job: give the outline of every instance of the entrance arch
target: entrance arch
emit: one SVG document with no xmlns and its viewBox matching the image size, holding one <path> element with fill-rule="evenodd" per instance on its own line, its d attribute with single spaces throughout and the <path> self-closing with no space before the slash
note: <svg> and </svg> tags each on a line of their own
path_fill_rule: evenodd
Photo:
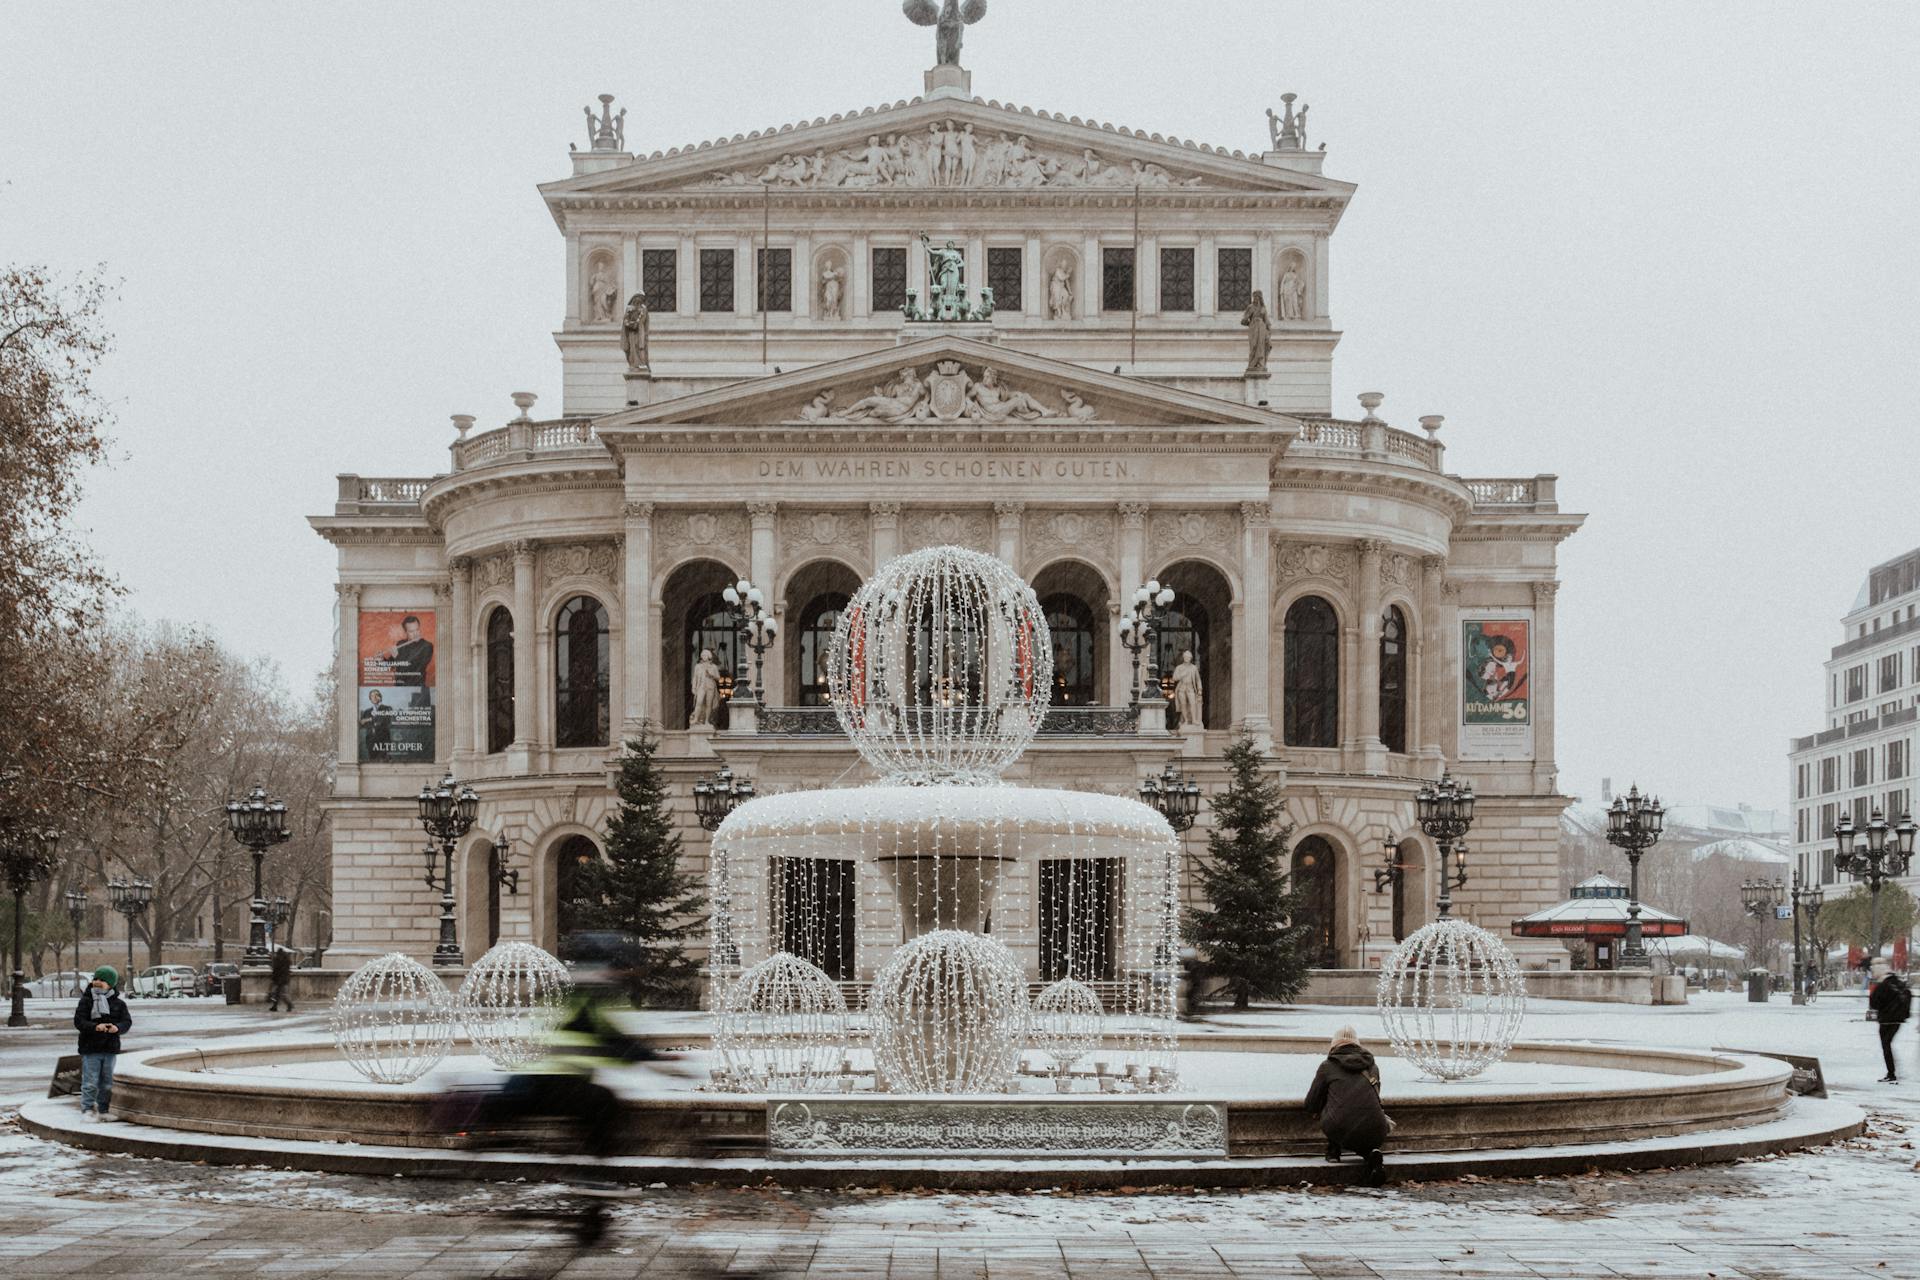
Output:
<svg viewBox="0 0 1920 1280">
<path fill-rule="evenodd" d="M 1176 597 L 1163 615 L 1155 639 L 1155 661 L 1165 697 L 1172 701 L 1171 673 L 1184 650 L 1193 650 L 1202 680 L 1202 716 L 1204 728 L 1223 731 L 1232 725 L 1232 588 L 1222 571 L 1203 560 L 1184 560 L 1169 565 L 1156 576 Z"/>
<path fill-rule="evenodd" d="M 1063 560 L 1044 567 L 1031 582 L 1052 633 L 1054 652 L 1054 681 L 1050 699 L 1055 706 L 1101 705 L 1113 700 L 1108 685 L 1112 637 L 1110 597 L 1106 580 L 1098 570 L 1083 561 Z"/>
<path fill-rule="evenodd" d="M 1306 943 L 1310 967 L 1336 969 L 1339 965 L 1337 911 L 1338 855 L 1335 846 L 1323 836 L 1313 835 L 1301 839 L 1294 847 L 1292 854 L 1292 887 L 1299 893 L 1301 918 L 1312 926 Z"/>
<path fill-rule="evenodd" d="M 783 701 L 796 706 L 829 706 L 827 679 L 831 641 L 841 613 L 861 584 L 858 576 L 850 567 L 836 560 L 821 560 L 802 566 L 789 578 L 784 594 L 785 614 L 781 639 L 787 683 Z"/>
<path fill-rule="evenodd" d="M 711 649 L 722 672 L 721 704 L 716 727 L 726 728 L 726 705 L 737 673 L 740 650 L 737 633 L 726 615 L 727 607 L 720 594 L 744 576 L 717 560 L 697 560 L 676 568 L 663 584 L 660 647 L 661 708 L 663 724 L 670 729 L 686 729 L 692 708 L 690 683 L 702 647 Z"/>
<path fill-rule="evenodd" d="M 576 831 L 554 838 L 537 862 L 534 932 L 536 944 L 563 960 L 570 958 L 565 948 L 568 935 L 579 927 L 582 902 L 578 887 L 578 879 L 581 868 L 602 858 L 601 847 L 592 836 Z"/>
</svg>

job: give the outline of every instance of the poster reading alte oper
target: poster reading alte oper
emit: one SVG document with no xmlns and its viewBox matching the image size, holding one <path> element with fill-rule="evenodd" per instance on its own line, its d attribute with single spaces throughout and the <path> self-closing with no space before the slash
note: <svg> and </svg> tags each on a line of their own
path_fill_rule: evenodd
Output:
<svg viewBox="0 0 1920 1280">
<path fill-rule="evenodd" d="M 360 763 L 418 763 L 435 759 L 435 614 L 431 608 L 418 611 L 362 611 L 359 616 L 358 653 L 358 734 Z"/>
<path fill-rule="evenodd" d="M 1462 690 L 1459 754 L 1462 759 L 1497 760 L 1530 760 L 1534 754 L 1530 652 L 1531 611 L 1512 611 L 1461 618 Z"/>
</svg>

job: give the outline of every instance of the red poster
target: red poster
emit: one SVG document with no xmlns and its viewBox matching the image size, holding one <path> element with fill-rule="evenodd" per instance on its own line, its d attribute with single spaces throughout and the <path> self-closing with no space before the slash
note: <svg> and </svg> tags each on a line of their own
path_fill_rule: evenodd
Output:
<svg viewBox="0 0 1920 1280">
<path fill-rule="evenodd" d="M 431 607 L 414 611 L 394 610 L 363 610 L 359 615 L 357 643 L 358 665 L 359 762 L 364 763 L 416 763 L 435 759 L 435 613 Z"/>
</svg>

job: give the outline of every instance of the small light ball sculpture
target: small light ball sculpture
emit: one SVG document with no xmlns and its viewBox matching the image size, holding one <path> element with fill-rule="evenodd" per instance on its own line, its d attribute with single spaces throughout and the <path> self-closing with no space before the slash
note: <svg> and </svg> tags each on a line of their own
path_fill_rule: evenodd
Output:
<svg viewBox="0 0 1920 1280">
<path fill-rule="evenodd" d="M 828 685 L 836 717 L 858 751 L 888 783 L 993 783 L 1033 740 L 1049 708 L 1053 658 L 1046 618 L 1031 587 L 1000 558 L 961 547 L 937 546 L 901 555 L 881 566 L 841 612 L 829 658 Z"/>
<path fill-rule="evenodd" d="M 821 1093 L 834 1085 L 850 1042 L 847 1008 L 837 983 L 819 967 L 789 952 L 780 952 L 746 969 L 725 993 L 716 1020 L 714 1042 L 726 1065 L 732 1087 L 757 1092 Z"/>
<path fill-rule="evenodd" d="M 1524 976 L 1509 949 L 1494 935 L 1463 920 L 1447 916 L 1426 925 L 1403 941 L 1383 966 L 1378 980 L 1377 1004 L 1396 1054 L 1418 1066 L 1426 1077 L 1447 1081 L 1473 1078 L 1504 1058 L 1516 1038 L 1524 1018 L 1526 999 Z"/>
<path fill-rule="evenodd" d="M 394 953 L 368 962 L 343 984 L 331 1008 L 330 1025 L 337 1049 L 356 1071 L 375 1083 L 395 1085 L 411 1083 L 427 1073 L 446 1056 L 454 1036 L 453 1000 L 441 979 L 432 970 L 403 954 Z"/>
<path fill-rule="evenodd" d="M 1064 1076 L 1079 1059 L 1099 1047 L 1104 1009 L 1097 993 L 1085 983 L 1071 978 L 1062 978 L 1043 989 L 1034 997 L 1031 1019 L 1030 1043 L 1053 1060 L 1056 1074 Z"/>
<path fill-rule="evenodd" d="M 928 932 L 904 944 L 875 976 L 869 995 L 872 1043 L 878 1079 L 891 1092 L 959 1094 L 1005 1092 L 1013 1078 L 1027 1034 L 1028 1005 L 1023 970 L 1005 946 L 990 936 L 951 929 Z"/>
<path fill-rule="evenodd" d="M 510 941 L 497 944 L 473 965 L 454 998 L 455 1016 L 470 1040 L 496 1067 L 511 1071 L 528 1065 L 546 1052 L 546 1043 L 563 1015 L 572 983 L 565 966 L 546 951 L 523 942 Z"/>
</svg>

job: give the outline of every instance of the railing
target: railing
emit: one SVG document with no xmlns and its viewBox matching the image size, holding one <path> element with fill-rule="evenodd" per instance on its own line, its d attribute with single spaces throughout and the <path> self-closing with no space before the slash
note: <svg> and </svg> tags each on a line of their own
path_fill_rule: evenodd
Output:
<svg viewBox="0 0 1920 1280">
<path fill-rule="evenodd" d="M 1393 428 L 1380 421 L 1356 421 L 1328 418 L 1302 417 L 1303 429 L 1290 448 L 1289 453 L 1307 457 L 1347 457 L 1400 462 L 1431 471 L 1440 471 L 1442 452 L 1435 440 Z"/>
<path fill-rule="evenodd" d="M 1131 735 L 1137 731 L 1140 713 L 1138 706 L 1077 706 L 1049 708 L 1038 731 L 1044 736 L 1098 736 Z M 768 707 L 757 712 L 757 731 L 762 734 L 793 736 L 839 736 L 842 732 L 833 707 Z"/>
<path fill-rule="evenodd" d="M 417 510 L 422 496 L 433 481 L 433 477 L 366 477 L 348 474 L 339 476 L 335 511 L 337 515 L 389 515 Z"/>
<path fill-rule="evenodd" d="M 583 416 L 538 422 L 515 420 L 500 428 L 472 436 L 455 444 L 453 450 L 455 470 L 463 470 L 509 458 L 523 458 L 532 454 L 578 450 L 595 446 L 590 419 Z"/>
</svg>

